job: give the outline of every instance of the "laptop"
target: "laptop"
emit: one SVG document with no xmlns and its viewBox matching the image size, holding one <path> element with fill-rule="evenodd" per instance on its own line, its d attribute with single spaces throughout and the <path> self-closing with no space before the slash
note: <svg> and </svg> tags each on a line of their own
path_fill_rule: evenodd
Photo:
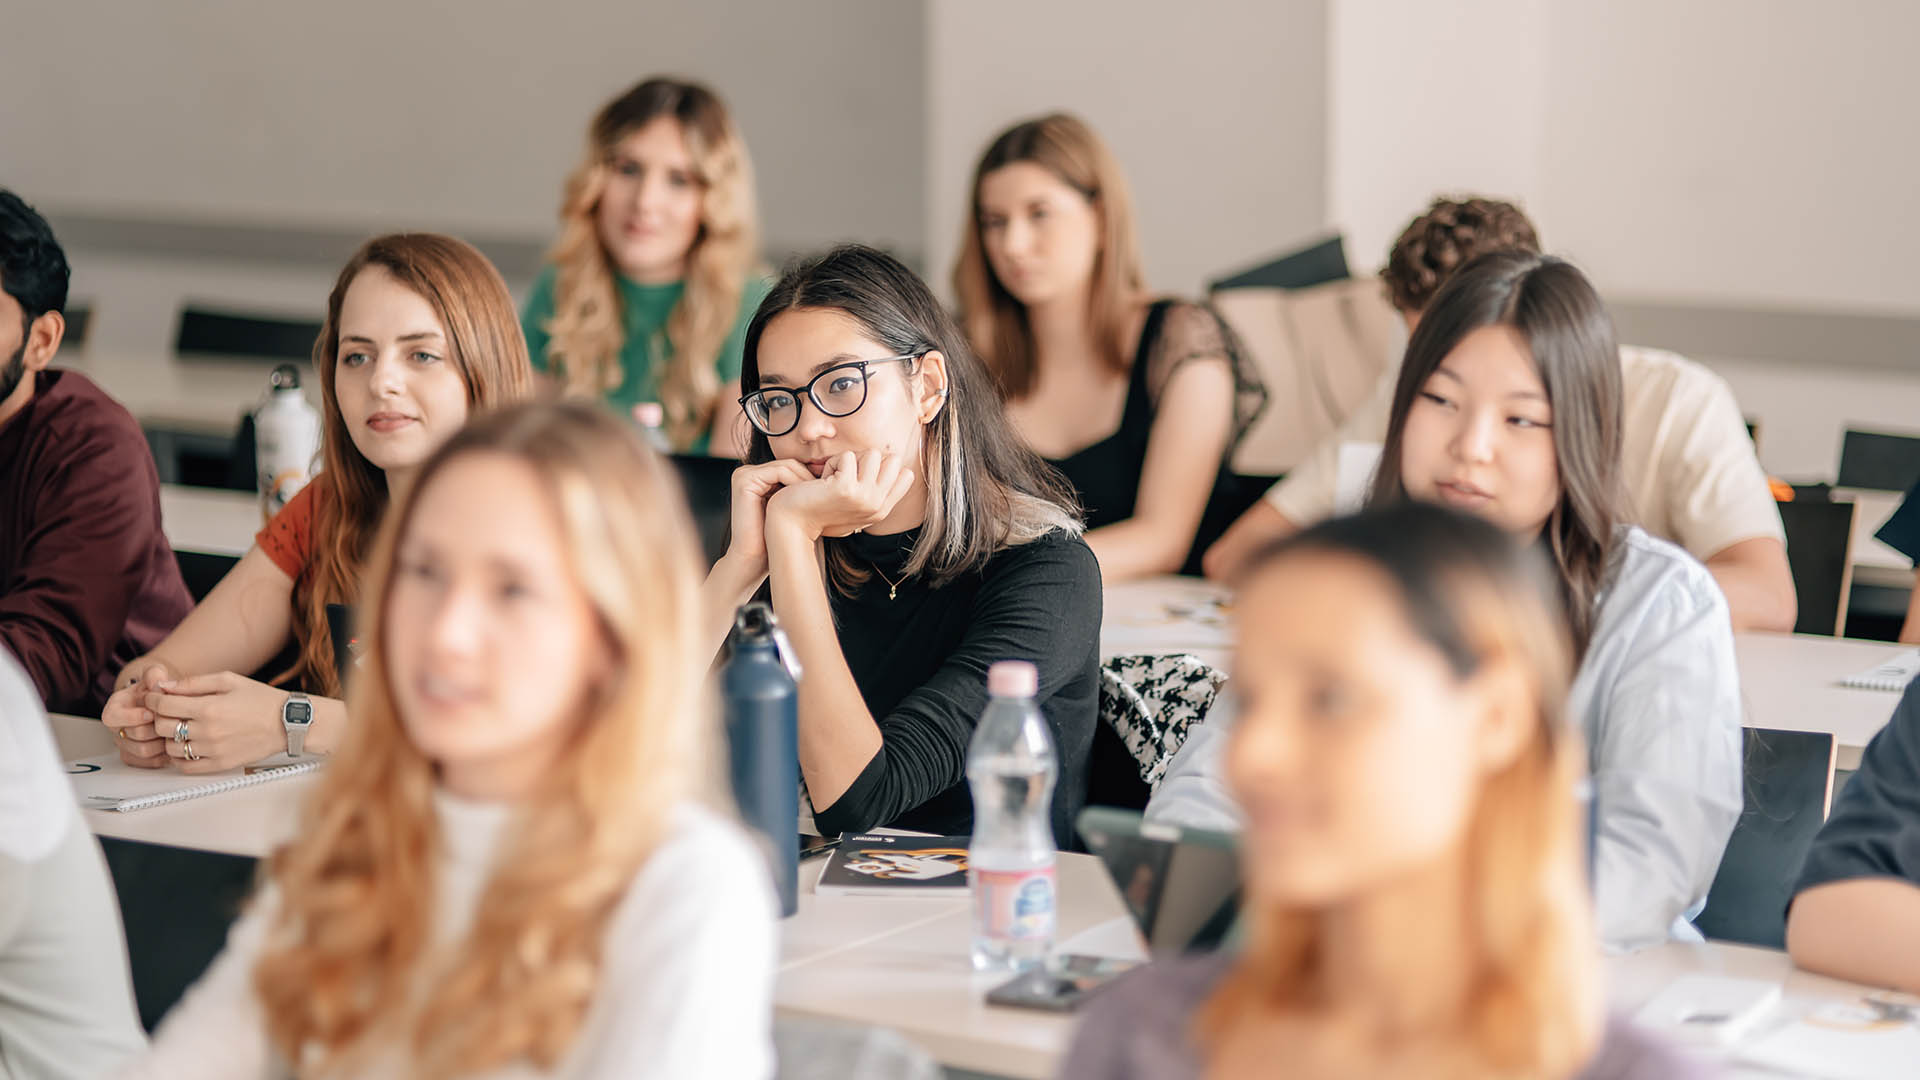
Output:
<svg viewBox="0 0 1920 1080">
<path fill-rule="evenodd" d="M 1082 811 L 1075 823 L 1089 850 L 1101 859 L 1152 952 L 1156 956 L 1217 949 L 1227 942 L 1240 914 L 1241 881 L 1237 838 L 1229 834 L 1145 822 L 1138 812 L 1106 807 L 1091 807 Z"/>
</svg>

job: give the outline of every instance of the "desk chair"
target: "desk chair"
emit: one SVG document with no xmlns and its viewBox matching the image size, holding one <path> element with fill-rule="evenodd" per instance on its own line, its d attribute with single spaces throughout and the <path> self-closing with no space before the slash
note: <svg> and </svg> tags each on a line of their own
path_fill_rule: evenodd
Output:
<svg viewBox="0 0 1920 1080">
<path fill-rule="evenodd" d="M 1920 437 L 1905 435 L 1848 429 L 1844 432 L 1836 486 L 1905 493 L 1920 477 Z"/>
<path fill-rule="evenodd" d="M 1856 507 L 1851 501 L 1796 500 L 1777 504 L 1785 531 L 1790 570 L 1798 601 L 1798 612 L 1794 632 L 1837 636 L 1844 626 L 1851 582 L 1850 543 Z"/>
<path fill-rule="evenodd" d="M 174 554 L 183 578 L 194 604 L 198 605 L 237 562 L 237 558 L 231 556 L 194 551 L 184 551 L 176 549 Z"/>
<path fill-rule="evenodd" d="M 1696 927 L 1709 938 L 1779 949 L 1784 947 L 1785 912 L 1808 848 L 1827 816 L 1831 803 L 1837 749 L 1833 734 L 1743 728 L 1745 797 L 1743 811 L 1731 836 Z"/>
<path fill-rule="evenodd" d="M 241 360 L 263 360 L 275 364 L 289 360 L 301 363 L 309 363 L 323 324 L 317 320 L 236 312 L 190 302 L 182 308 L 174 342 L 175 353 Z"/>
</svg>

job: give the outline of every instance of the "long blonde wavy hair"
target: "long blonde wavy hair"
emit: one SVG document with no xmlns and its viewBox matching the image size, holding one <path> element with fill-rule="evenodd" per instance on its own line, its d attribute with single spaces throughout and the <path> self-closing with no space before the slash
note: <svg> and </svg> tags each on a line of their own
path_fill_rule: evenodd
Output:
<svg viewBox="0 0 1920 1080">
<path fill-rule="evenodd" d="M 982 180 L 997 169 L 1023 161 L 1038 165 L 1086 198 L 1101 216 L 1100 244 L 1093 271 L 1087 316 L 1095 341 L 1111 371 L 1126 373 L 1132 365 L 1131 317 L 1146 288 L 1129 187 L 1116 159 L 1091 127 L 1074 115 L 1055 113 L 1019 123 L 997 136 L 977 163 L 971 186 L 960 254 L 952 273 L 962 323 L 976 353 L 985 361 L 1008 400 L 1025 397 L 1037 378 L 1037 356 L 1025 306 L 997 278 L 985 251 L 980 201 Z"/>
<path fill-rule="evenodd" d="M 305 807 L 301 841 L 276 851 L 266 872 L 279 900 L 253 980 L 275 1045 L 308 1075 L 350 1073 L 363 1052 L 403 1043 L 419 1077 L 447 1077 L 524 1059 L 549 1068 L 566 1052 L 597 987 L 605 924 L 660 838 L 675 804 L 714 795 L 717 775 L 697 632 L 699 561 L 683 495 L 669 463 L 643 445 L 626 423 L 592 402 L 553 402 L 516 406 L 476 420 L 434 454 L 383 531 L 369 575 L 364 619 L 370 646 L 348 697 L 353 731 Z M 477 908 L 470 935 L 423 984 L 435 904 L 435 765 L 407 738 L 396 703 L 386 645 L 387 597 L 396 549 L 421 498 L 450 463 L 474 454 L 504 455 L 533 468 L 550 497 L 546 507 L 510 507 L 511 512 L 555 515 L 580 589 L 587 593 L 615 659 L 614 677 L 590 702 L 561 758 L 539 792 L 523 803 Z"/>
<path fill-rule="evenodd" d="M 329 697 L 341 694 L 326 609 L 329 603 L 355 604 L 360 596 L 363 566 L 388 503 L 386 473 L 363 456 L 353 442 L 335 396 L 341 310 L 347 290 L 363 270 L 377 266 L 426 300 L 446 332 L 450 362 L 463 380 L 470 414 L 530 397 L 535 387 L 527 350 L 510 293 L 495 267 L 476 248 L 456 238 L 433 233 L 399 233 L 375 237 L 362 245 L 341 269 L 329 297 L 326 318 L 311 357 L 322 387 L 323 468 L 314 479 L 313 558 L 294 598 L 298 660 L 278 681 L 292 680 Z"/>
<path fill-rule="evenodd" d="M 625 341 L 625 318 L 615 281 L 617 271 L 599 235 L 598 206 L 608 182 L 611 156 L 621 141 L 656 118 L 670 117 L 679 124 L 701 186 L 701 225 L 688 257 L 684 291 L 664 327 L 672 353 L 659 381 L 667 431 L 675 446 L 684 449 L 711 426 L 721 385 L 714 364 L 735 322 L 747 278 L 758 263 L 758 222 L 751 166 L 746 147 L 719 96 L 698 83 L 663 77 L 644 81 L 602 107 L 589 126 L 583 158 L 567 178 L 560 212 L 561 232 L 548 257 L 557 269 L 547 359 L 571 394 L 592 397 L 617 388 L 625 378 L 619 356 Z"/>
<path fill-rule="evenodd" d="M 1447 1059 L 1466 1062 L 1464 1076 L 1553 1079 L 1573 1074 L 1598 1043 L 1602 1014 L 1595 930 L 1586 880 L 1581 810 L 1576 791 L 1586 761 L 1580 740 L 1563 715 L 1572 666 L 1571 642 L 1552 572 L 1539 551 L 1522 548 L 1490 523 L 1440 507 L 1401 503 L 1316 525 L 1257 556 L 1241 574 L 1243 583 L 1300 551 L 1357 557 L 1381 570 L 1397 587 L 1410 627 L 1439 652 L 1460 679 L 1492 664 L 1511 664 L 1523 677 L 1537 716 L 1529 740 L 1509 765 L 1485 778 L 1469 816 L 1463 844 L 1469 893 L 1465 926 L 1405 925 L 1407 935 L 1464 934 L 1473 958 L 1465 996 L 1442 1029 L 1398 1034 L 1456 1050 Z M 1344 1006 L 1326 982 L 1328 944 L 1319 911 L 1271 906 L 1248 908 L 1246 951 L 1195 1019 L 1203 1047 L 1238 1024 L 1274 1017 L 1306 1018 Z M 1411 953 L 1386 943 L 1378 955 L 1394 957 Z M 1408 969 L 1400 978 L 1417 981 L 1425 973 Z M 1433 1076 L 1452 1075 L 1436 1064 Z"/>
</svg>

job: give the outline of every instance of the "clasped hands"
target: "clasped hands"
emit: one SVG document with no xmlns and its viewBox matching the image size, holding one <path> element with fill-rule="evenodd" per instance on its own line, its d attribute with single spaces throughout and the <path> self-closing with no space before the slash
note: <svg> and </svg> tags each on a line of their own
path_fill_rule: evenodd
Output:
<svg viewBox="0 0 1920 1080">
<path fill-rule="evenodd" d="M 191 774 L 229 770 L 286 749 L 280 714 L 288 692 L 228 671 L 182 678 L 161 662 L 147 666 L 132 682 L 114 691 L 103 708 L 101 720 L 119 736 L 116 740 L 122 761 L 137 767 L 158 768 L 170 765 Z"/>
<path fill-rule="evenodd" d="M 733 482 L 733 552 L 764 562 L 768 535 L 788 529 L 809 544 L 823 537 L 844 537 L 884 520 L 913 486 L 914 473 L 898 455 L 872 450 L 859 454 L 849 451 L 828 459 L 817 479 L 799 460 L 783 459 L 735 470 Z"/>
</svg>

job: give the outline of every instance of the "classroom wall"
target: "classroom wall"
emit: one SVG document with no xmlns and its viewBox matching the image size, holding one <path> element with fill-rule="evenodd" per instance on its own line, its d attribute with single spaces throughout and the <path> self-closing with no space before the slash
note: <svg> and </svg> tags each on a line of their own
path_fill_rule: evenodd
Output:
<svg viewBox="0 0 1920 1080">
<path fill-rule="evenodd" d="M 801 5 L 742 0 L 562 0 L 538 5 L 496 0 L 332 0 L 324 4 L 259 4 L 246 0 L 176 0 L 163 4 L 62 0 L 9 6 L 0 40 L 0 182 L 29 193 L 53 215 L 368 231 L 405 225 L 543 242 L 551 234 L 562 179 L 579 154 L 586 123 L 598 104 L 646 75 L 667 71 L 707 80 L 727 96 L 756 158 L 769 249 L 779 254 L 852 237 L 917 252 L 924 223 L 924 5 L 890 0 L 813 0 Z"/>
<path fill-rule="evenodd" d="M 1537 0 L 1468 0 L 1436 6 L 1393 0 L 1330 0 L 1329 208 L 1332 220 L 1348 231 L 1354 263 L 1378 266 L 1398 229 L 1436 191 L 1466 190 L 1518 196 L 1537 220 L 1549 247 L 1576 257 L 1611 296 L 1706 306 L 1920 314 L 1920 216 L 1907 212 L 1920 155 L 1904 112 L 1920 95 L 1920 72 L 1907 55 L 1920 34 L 1920 6 L 1901 0 L 1856 0 L 1833 4 L 1717 0 L 1542 3 Z"/>
<path fill-rule="evenodd" d="M 1127 174 L 1136 201 L 1150 286 L 1191 293 L 1213 278 L 1287 250 L 1322 230 L 1326 217 L 1326 0 L 1194 0 L 1174 7 L 1155 4 L 1034 3 L 1029 0 L 930 0 L 927 13 L 928 62 L 926 219 L 927 273 L 944 294 L 963 226 L 972 167 L 995 133 L 1017 120 L 1059 108 L 1078 112 L 1108 141 Z"/>
</svg>

